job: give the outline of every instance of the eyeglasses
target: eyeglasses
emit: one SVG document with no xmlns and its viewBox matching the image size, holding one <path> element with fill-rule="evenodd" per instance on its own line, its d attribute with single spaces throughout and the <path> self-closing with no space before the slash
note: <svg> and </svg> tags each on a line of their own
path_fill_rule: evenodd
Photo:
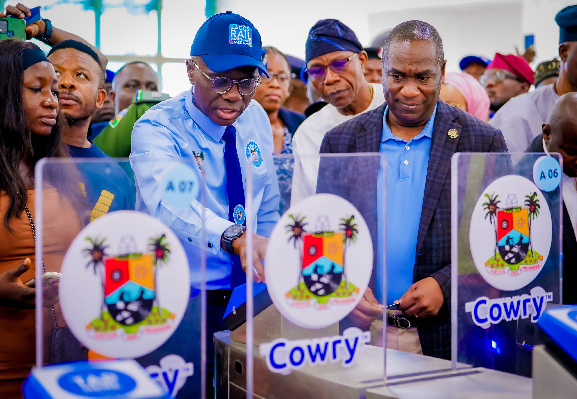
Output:
<svg viewBox="0 0 577 399">
<path fill-rule="evenodd" d="M 261 79 L 262 83 L 267 83 L 272 82 L 272 81 L 275 77 L 279 83 L 282 84 L 288 84 L 290 80 L 290 77 L 286 74 L 284 73 L 276 74 L 269 71 L 268 73 L 269 75 L 268 79 L 265 74 Z"/>
<path fill-rule="evenodd" d="M 480 77 L 480 83 L 485 87 L 489 86 L 487 81 L 492 80 L 496 83 L 501 83 L 506 79 L 510 79 L 520 81 L 515 75 L 507 71 L 503 70 L 499 70 L 493 71 L 487 71 L 487 72 Z"/>
<path fill-rule="evenodd" d="M 340 73 L 344 71 L 347 67 L 349 63 L 354 57 L 358 55 L 358 53 L 355 53 L 347 58 L 334 60 L 328 66 L 332 71 L 336 73 Z M 309 76 L 313 79 L 319 79 L 324 78 L 326 71 L 327 66 L 316 66 L 309 68 L 307 68 L 307 72 Z"/>
<path fill-rule="evenodd" d="M 253 94 L 260 83 L 261 82 L 260 78 L 252 78 L 237 80 L 231 79 L 227 77 L 221 76 L 216 77 L 212 78 L 205 73 L 192 59 L 191 61 L 207 79 L 211 81 L 212 89 L 219 94 L 224 94 L 229 91 L 234 84 L 236 84 L 240 94 L 244 96 Z"/>
</svg>

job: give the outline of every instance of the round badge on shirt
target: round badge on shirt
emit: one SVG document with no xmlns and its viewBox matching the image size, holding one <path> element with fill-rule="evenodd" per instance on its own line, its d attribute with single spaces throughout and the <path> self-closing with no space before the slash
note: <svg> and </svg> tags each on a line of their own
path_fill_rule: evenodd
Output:
<svg viewBox="0 0 577 399">
<path fill-rule="evenodd" d="M 247 143 L 246 148 L 246 158 L 249 159 L 253 159 L 252 163 L 253 167 L 257 168 L 261 167 L 263 163 L 263 159 L 261 154 L 261 150 L 256 142 L 251 140 Z"/>
<path fill-rule="evenodd" d="M 243 206 L 239 204 L 234 208 L 233 213 L 234 220 L 236 224 L 242 225 L 245 221 L 246 216 L 245 214 L 245 210 Z"/>
</svg>

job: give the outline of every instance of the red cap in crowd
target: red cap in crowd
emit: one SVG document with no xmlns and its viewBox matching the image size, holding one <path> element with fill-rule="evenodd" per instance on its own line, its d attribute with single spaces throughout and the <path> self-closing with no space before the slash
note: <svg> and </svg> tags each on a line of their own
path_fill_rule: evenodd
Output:
<svg viewBox="0 0 577 399">
<path fill-rule="evenodd" d="M 487 66 L 487 70 L 494 69 L 504 69 L 512 73 L 516 76 L 521 80 L 526 82 L 530 84 L 534 84 L 534 73 L 529 64 L 523 57 L 511 54 L 504 55 L 499 53 L 496 53 L 494 58 L 491 63 Z"/>
</svg>

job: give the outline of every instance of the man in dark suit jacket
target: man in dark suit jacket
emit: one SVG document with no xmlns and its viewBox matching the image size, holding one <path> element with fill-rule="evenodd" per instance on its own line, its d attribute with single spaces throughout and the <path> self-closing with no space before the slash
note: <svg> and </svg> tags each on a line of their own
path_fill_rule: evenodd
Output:
<svg viewBox="0 0 577 399">
<path fill-rule="evenodd" d="M 536 137 L 525 152 L 545 152 L 544 143 L 546 143 L 548 152 L 557 152 L 561 154 L 563 159 L 563 177 L 561 183 L 563 187 L 563 296 L 563 304 L 577 304 L 577 292 L 574 287 L 577 277 L 577 244 L 574 225 L 571 218 L 577 218 L 577 205 L 573 205 L 569 209 L 566 205 L 567 198 L 571 199 L 577 190 L 575 186 L 577 179 L 577 119 L 575 115 L 577 111 L 577 98 L 574 93 L 569 93 L 560 97 L 552 111 L 551 122 L 542 126 L 542 135 Z M 571 217 L 568 209 L 573 210 Z"/>
<path fill-rule="evenodd" d="M 387 269 L 393 268 L 389 259 L 390 251 L 398 251 L 411 239 L 410 254 L 401 268 L 405 273 L 412 273 L 412 284 L 401 297 L 399 307 L 418 329 L 418 339 L 424 355 L 450 359 L 451 243 L 451 158 L 455 152 L 507 152 L 502 133 L 478 119 L 439 100 L 440 87 L 444 77 L 445 63 L 441 39 L 434 27 L 422 21 L 407 21 L 392 30 L 383 47 L 383 87 L 387 104 L 358 116 L 338 126 L 327 133 L 321 147 L 321 153 L 384 153 L 387 158 L 387 255 Z M 330 170 L 335 164 L 329 157 L 321 160 L 317 192 L 332 192 L 349 200 L 364 217 L 371 231 L 375 255 L 378 250 L 376 243 L 378 186 L 379 160 L 375 157 L 371 161 L 360 157 L 340 166 L 340 171 Z M 347 318 L 356 325 L 366 328 L 366 323 L 378 318 L 378 306 L 374 303 L 375 269 L 364 299 Z M 404 196 L 407 192 L 400 190 L 391 191 L 391 184 L 398 183 L 401 168 L 411 166 L 406 157 L 409 150 L 416 151 L 424 169 L 415 169 L 410 179 L 420 183 L 411 188 L 406 198 L 390 196 Z M 404 204 L 415 200 L 411 196 L 421 197 L 412 229 L 409 222 L 396 226 L 390 226 L 392 213 L 407 213 Z M 398 288 L 399 283 L 390 275 L 386 286 Z M 390 210 L 391 197 L 404 208 Z M 383 125 L 384 115 L 387 123 Z"/>
</svg>

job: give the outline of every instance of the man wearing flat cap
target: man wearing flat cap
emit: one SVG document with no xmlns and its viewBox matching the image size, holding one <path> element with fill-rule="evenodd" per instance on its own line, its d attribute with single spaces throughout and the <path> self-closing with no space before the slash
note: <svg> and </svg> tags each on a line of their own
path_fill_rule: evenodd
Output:
<svg viewBox="0 0 577 399">
<path fill-rule="evenodd" d="M 363 48 L 367 54 L 368 58 L 367 62 L 365 66 L 365 79 L 370 83 L 375 83 L 382 84 L 382 61 L 380 55 L 380 48 L 371 47 Z"/>
<path fill-rule="evenodd" d="M 560 28 L 559 50 L 560 66 L 559 75 L 554 84 L 538 88 L 532 92 L 521 95 L 512 99 L 500 109 L 489 123 L 494 127 L 502 131 L 510 152 L 524 152 L 536 136 L 541 135 L 543 124 L 548 122 L 554 105 L 559 97 L 567 93 L 577 91 L 577 5 L 565 7 L 556 15 L 555 19 Z"/>
<path fill-rule="evenodd" d="M 542 62 L 536 67 L 535 72 L 535 82 L 534 84 L 536 89 L 545 86 L 553 84 L 556 82 L 559 75 L 560 67 L 560 61 L 558 58 L 554 58 L 551 60 L 547 60 Z"/>
<path fill-rule="evenodd" d="M 531 86 L 534 82 L 534 73 L 528 63 L 523 57 L 511 54 L 504 55 L 496 52 L 494 59 L 493 59 L 480 79 L 481 84 L 485 87 L 490 100 L 490 110 L 495 113 L 512 98 L 528 92 Z"/>
<path fill-rule="evenodd" d="M 265 111 L 257 102 L 252 100 L 262 74 L 269 75 L 262 61 L 262 47 L 260 34 L 250 21 L 230 11 L 212 16 L 198 30 L 191 48 L 191 58 L 186 62 L 188 75 L 192 87 L 173 98 L 159 103 L 147 111 L 134 126 L 130 159 L 136 181 L 137 191 L 136 209 L 149 213 L 171 227 L 180 240 L 187 254 L 191 275 L 191 286 L 196 289 L 201 287 L 201 255 L 206 253 L 207 353 L 207 378 L 211 378 L 214 361 L 212 336 L 217 331 L 226 329 L 222 320 L 232 289 L 247 281 L 243 270 L 254 271 L 256 283 L 264 279 L 263 263 L 269 235 L 279 218 L 279 189 L 272 157 L 274 145 L 270 122 Z M 163 199 L 162 177 L 169 164 L 175 161 L 200 171 L 204 175 L 205 205 L 197 197 L 181 208 Z M 254 264 L 247 265 L 245 196 L 251 195 L 255 219 L 253 241 Z M 248 168 L 252 168 L 254 181 L 252 194 L 244 191 Z M 191 346 L 201 340 L 190 332 L 187 338 Z M 213 383 L 208 382 L 208 398 Z M 204 234 L 201 233 L 204 216 Z M 196 367 L 193 379 L 197 378 Z"/>
<path fill-rule="evenodd" d="M 384 98 L 381 84 L 366 82 L 364 74 L 368 57 L 354 32 L 341 21 L 333 19 L 319 20 L 311 29 L 306 44 L 306 69 L 309 81 L 328 105 L 312 115 L 301 124 L 293 138 L 293 151 L 294 155 L 318 155 L 324 135 L 327 131 L 361 113 L 375 109 L 384 102 Z M 295 162 L 291 198 L 291 203 L 294 204 L 308 196 L 315 193 L 318 168 L 318 161 L 302 158 L 300 162 Z"/>
</svg>

